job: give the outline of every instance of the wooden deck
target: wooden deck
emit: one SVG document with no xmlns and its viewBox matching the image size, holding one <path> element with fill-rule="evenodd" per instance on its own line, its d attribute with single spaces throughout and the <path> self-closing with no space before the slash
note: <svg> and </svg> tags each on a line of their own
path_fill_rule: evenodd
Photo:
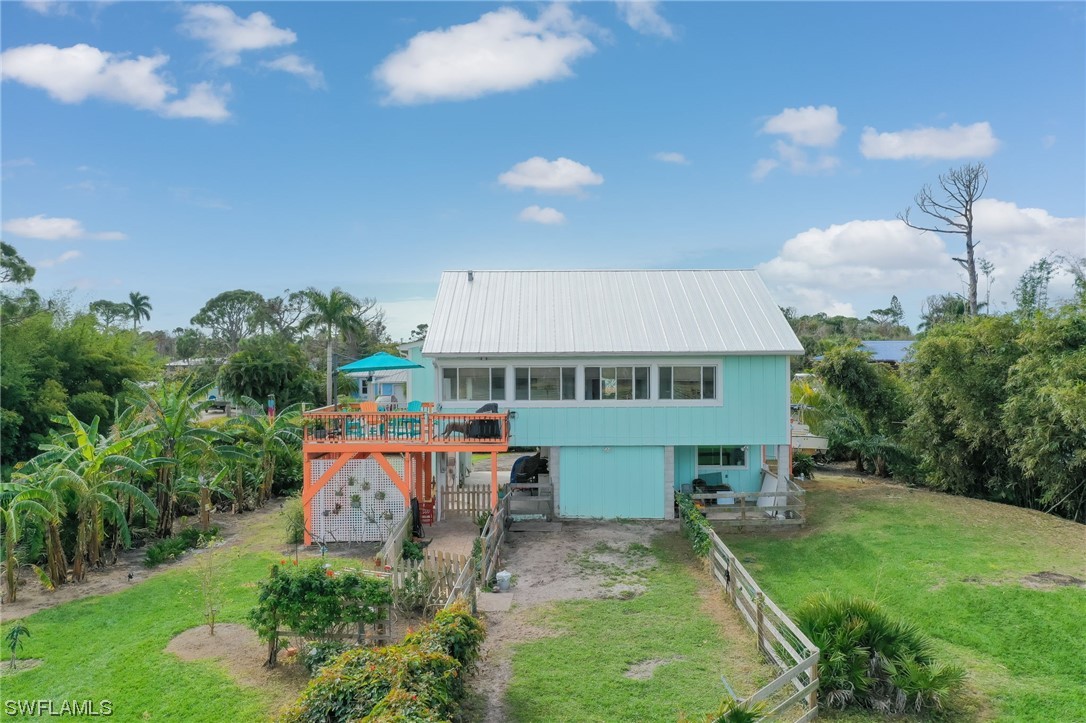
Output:
<svg viewBox="0 0 1086 723">
<path fill-rule="evenodd" d="M 326 407 L 304 412 L 303 442 L 308 452 L 337 452 L 349 449 L 368 451 L 397 452 L 475 451 L 479 452 L 504 451 L 508 448 L 509 430 L 509 413 L 485 414 L 440 414 L 428 409 L 412 412 L 401 410 L 373 412 L 363 412 L 353 405 L 348 408 Z"/>
</svg>

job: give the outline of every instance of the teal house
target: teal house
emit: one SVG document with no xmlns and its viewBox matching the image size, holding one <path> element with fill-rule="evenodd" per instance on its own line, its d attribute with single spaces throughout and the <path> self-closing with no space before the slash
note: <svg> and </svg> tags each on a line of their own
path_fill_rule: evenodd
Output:
<svg viewBox="0 0 1086 723">
<path fill-rule="evenodd" d="M 672 518 L 675 492 L 699 479 L 743 493 L 762 490 L 767 461 L 788 458 L 790 356 L 803 354 L 803 348 L 757 273 L 750 270 L 634 270 L 626 271 L 456 271 L 443 273 L 426 342 L 404 352 L 428 363 L 414 375 L 430 375 L 432 382 L 413 381 L 416 392 L 429 392 L 442 413 L 474 411 L 489 402 L 510 413 L 510 446 L 539 448 L 549 460 L 556 515 L 563 517 L 616 518 Z"/>
</svg>

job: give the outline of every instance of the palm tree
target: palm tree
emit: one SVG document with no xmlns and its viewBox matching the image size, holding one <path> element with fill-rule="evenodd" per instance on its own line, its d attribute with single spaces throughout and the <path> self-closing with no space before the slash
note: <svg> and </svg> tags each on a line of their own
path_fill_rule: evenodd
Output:
<svg viewBox="0 0 1086 723">
<path fill-rule="evenodd" d="M 64 500 L 66 488 L 63 475 L 59 474 L 59 465 L 43 462 L 44 455 L 39 455 L 22 466 L 21 470 L 13 474 L 13 480 L 20 482 L 25 480 L 27 484 L 45 494 L 35 497 L 49 513 L 48 517 L 41 518 L 45 524 L 44 539 L 46 554 L 46 575 L 49 579 L 49 583 L 53 588 L 67 581 L 68 562 L 64 551 L 61 534 L 61 524 L 67 512 Z"/>
<path fill-rule="evenodd" d="M 214 443 L 230 443 L 232 437 L 215 430 L 196 425 L 201 413 L 210 405 L 207 395 L 210 385 L 193 390 L 193 378 L 187 378 L 178 384 L 161 384 L 151 389 L 145 389 L 130 381 L 124 382 L 132 405 L 131 415 L 135 418 L 129 423 L 145 425 L 139 434 L 148 444 L 148 451 L 155 457 L 147 461 L 147 466 L 156 469 L 156 505 L 158 512 L 156 536 L 165 537 L 171 535 L 179 494 L 184 491 L 175 484 L 178 478 L 198 468 L 201 459 Z"/>
<path fill-rule="evenodd" d="M 16 601 L 17 587 L 17 571 L 18 563 L 15 551 L 20 535 L 29 516 L 44 520 L 50 517 L 49 511 L 42 502 L 47 502 L 47 493 L 18 482 L 0 484 L 0 521 L 3 527 L 3 541 L 6 588 L 7 594 L 4 602 L 8 603 Z"/>
<path fill-rule="evenodd" d="M 149 296 L 137 292 L 130 292 L 129 297 L 128 309 L 133 323 L 133 331 L 137 331 L 140 320 L 149 320 L 150 314 L 153 308 L 149 301 Z"/>
<path fill-rule="evenodd" d="M 251 446 L 253 457 L 261 459 L 261 483 L 257 499 L 262 503 L 270 497 L 276 469 L 276 451 L 292 451 L 292 445 L 300 445 L 300 405 L 296 404 L 283 409 L 272 420 L 266 415 L 242 415 L 235 419 L 235 436 L 245 440 Z M 242 402 L 246 407 L 260 409 L 260 403 L 250 397 L 243 397 Z"/>
<path fill-rule="evenodd" d="M 299 323 L 299 328 L 303 333 L 315 328 L 323 334 L 327 349 L 326 403 L 331 406 L 335 401 L 333 393 L 334 358 L 334 343 L 338 337 L 350 334 L 361 335 L 366 327 L 359 314 L 364 310 L 363 301 L 337 287 L 326 295 L 313 287 L 305 291 L 311 310 Z"/>
</svg>

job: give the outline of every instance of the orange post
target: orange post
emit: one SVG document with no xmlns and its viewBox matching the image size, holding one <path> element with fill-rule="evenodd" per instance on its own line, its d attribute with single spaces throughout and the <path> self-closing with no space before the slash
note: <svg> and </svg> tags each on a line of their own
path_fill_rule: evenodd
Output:
<svg viewBox="0 0 1086 723">
<path fill-rule="evenodd" d="M 312 529 L 311 514 L 312 502 L 308 504 L 303 504 L 303 514 L 304 522 L 303 541 L 306 546 L 312 544 L 312 539 L 310 530 Z M 303 494 L 309 488 L 311 481 L 311 462 L 309 454 L 303 454 Z"/>
<path fill-rule="evenodd" d="M 498 456 L 497 452 L 491 452 L 491 488 L 490 503 L 491 509 L 495 509 L 497 507 L 498 497 L 498 462 L 497 460 Z"/>
</svg>

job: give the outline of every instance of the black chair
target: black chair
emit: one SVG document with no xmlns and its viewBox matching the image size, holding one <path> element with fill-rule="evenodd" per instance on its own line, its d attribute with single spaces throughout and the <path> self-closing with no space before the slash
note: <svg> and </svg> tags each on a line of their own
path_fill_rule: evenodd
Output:
<svg viewBox="0 0 1086 723">
<path fill-rule="evenodd" d="M 477 420 L 470 423 L 468 428 L 467 437 L 475 439 L 497 439 L 501 438 L 501 424 L 499 420 Z M 475 414 L 498 414 L 498 405 L 495 403 L 488 403 L 476 410 Z"/>
</svg>

